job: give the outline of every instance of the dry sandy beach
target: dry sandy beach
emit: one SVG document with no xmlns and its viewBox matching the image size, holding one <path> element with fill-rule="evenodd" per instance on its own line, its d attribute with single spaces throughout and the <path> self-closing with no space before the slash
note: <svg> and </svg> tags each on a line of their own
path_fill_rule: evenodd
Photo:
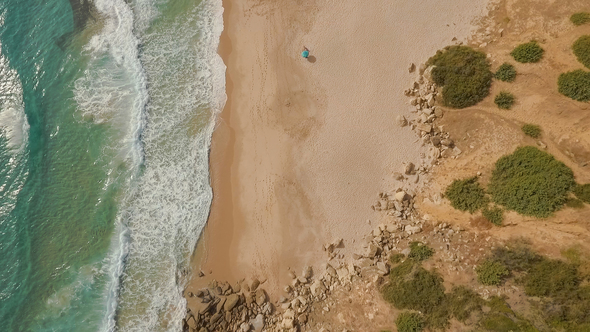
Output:
<svg viewBox="0 0 590 332">
<path fill-rule="evenodd" d="M 406 161 L 419 164 L 421 148 L 413 132 L 395 125 L 396 115 L 408 115 L 409 106 L 402 92 L 416 76 L 407 72 L 410 62 L 425 61 L 439 49 L 452 43 L 452 39 L 465 40 L 469 37 L 475 19 L 485 13 L 487 1 L 457 0 L 398 1 L 376 0 L 368 2 L 358 0 L 278 1 L 225 0 L 225 28 L 219 50 L 227 66 L 227 103 L 213 135 L 210 160 L 214 196 L 209 221 L 194 258 L 195 271 L 204 270 L 206 277 L 194 277 L 187 289 L 194 289 L 212 279 L 232 281 L 255 277 L 266 281 L 265 287 L 273 298 L 280 287 L 288 282 L 288 267 L 299 271 L 306 265 L 315 265 L 325 261 L 326 253 L 321 250 L 322 245 L 336 238 L 343 238 L 347 250 L 354 249 L 360 237 L 374 227 L 368 221 L 373 214 L 370 207 L 379 192 L 395 190 L 393 173 L 402 170 Z M 308 61 L 300 55 L 303 45 L 312 51 Z M 195 298 L 187 298 L 189 307 Z"/>
</svg>

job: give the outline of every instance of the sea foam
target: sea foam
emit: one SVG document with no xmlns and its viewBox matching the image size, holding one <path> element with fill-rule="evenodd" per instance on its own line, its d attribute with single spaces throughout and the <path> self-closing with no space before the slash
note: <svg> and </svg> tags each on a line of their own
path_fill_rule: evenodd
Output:
<svg viewBox="0 0 590 332">
<path fill-rule="evenodd" d="M 137 331 L 180 331 L 182 319 L 186 311 L 186 303 L 181 293 L 189 275 L 180 272 L 189 268 L 190 257 L 208 216 L 212 195 L 209 183 L 208 153 L 216 116 L 225 104 L 225 66 L 217 53 L 219 38 L 223 28 L 221 0 L 206 0 L 196 6 L 191 1 L 185 4 L 187 9 L 171 13 L 157 10 L 166 6 L 148 1 L 137 1 L 132 8 L 122 1 L 101 0 L 96 3 L 97 7 L 107 18 L 104 31 L 91 40 L 87 49 L 93 53 L 109 50 L 117 63 L 135 65 L 131 59 L 136 55 L 141 67 L 134 73 L 144 73 L 146 90 L 145 105 L 138 116 L 120 115 L 104 108 L 126 96 L 107 84 L 92 85 L 97 82 L 114 80 L 113 72 L 103 73 L 104 79 L 94 80 L 96 73 L 88 73 L 88 77 L 77 86 L 82 91 L 105 91 L 104 95 L 94 96 L 87 94 L 80 98 L 84 109 L 96 121 L 111 125 L 119 123 L 120 119 L 139 120 L 140 135 L 130 129 L 125 140 L 141 153 L 141 171 L 132 177 L 127 193 L 122 200 L 117 218 L 117 231 L 113 239 L 109 265 L 112 280 L 105 296 L 107 308 L 102 330 Z M 115 39 L 122 40 L 121 34 L 128 34 L 125 46 L 114 52 Z M 139 87 L 143 85 L 136 80 L 134 85 L 121 85 Z"/>
</svg>

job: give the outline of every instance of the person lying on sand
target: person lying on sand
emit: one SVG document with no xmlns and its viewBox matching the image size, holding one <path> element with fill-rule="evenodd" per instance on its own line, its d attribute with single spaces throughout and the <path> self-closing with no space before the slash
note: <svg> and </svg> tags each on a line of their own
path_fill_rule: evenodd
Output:
<svg viewBox="0 0 590 332">
<path fill-rule="evenodd" d="M 302 57 L 304 58 L 308 58 L 310 53 L 309 49 L 304 46 L 303 48 Z"/>
</svg>

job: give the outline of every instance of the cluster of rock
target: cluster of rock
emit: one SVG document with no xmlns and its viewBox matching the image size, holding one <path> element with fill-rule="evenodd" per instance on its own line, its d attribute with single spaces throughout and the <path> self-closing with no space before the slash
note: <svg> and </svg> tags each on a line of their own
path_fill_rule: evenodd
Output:
<svg viewBox="0 0 590 332">
<path fill-rule="evenodd" d="M 439 107 L 435 105 L 437 100 L 443 97 L 437 86 L 432 79 L 432 71 L 435 66 L 426 67 L 423 63 L 418 70 L 418 76 L 411 88 L 405 90 L 404 93 L 409 98 L 409 104 L 414 107 L 411 112 L 415 114 L 414 118 L 410 120 L 401 115 L 395 119 L 400 127 L 410 126 L 420 138 L 423 145 L 430 145 L 427 158 L 430 164 L 435 164 L 439 158 L 454 158 L 460 155 L 462 151 L 456 146 L 448 133 L 444 131 L 442 126 L 438 126 L 436 122 L 444 115 L 443 110 Z M 409 69 L 410 73 L 415 71 L 416 66 L 412 63 Z"/>
<path fill-rule="evenodd" d="M 376 211 L 387 211 L 388 215 L 402 219 L 414 219 L 416 215 L 416 211 L 414 207 L 414 200 L 415 194 L 413 190 L 407 189 L 409 190 L 398 189 L 394 194 L 380 193 L 379 198 L 371 208 Z"/>
<path fill-rule="evenodd" d="M 183 330 L 191 332 L 232 331 L 238 331 L 242 332 L 253 331 L 262 331 L 265 321 L 265 316 L 271 314 L 273 309 L 272 305 L 268 300 L 267 292 L 259 287 L 260 281 L 256 279 L 250 284 L 241 281 L 233 286 L 226 282 L 220 283 L 214 281 L 206 288 L 198 291 L 194 294 L 189 291 L 188 296 L 200 298 L 204 306 L 197 312 L 193 312 L 189 309 L 183 323 Z"/>
</svg>

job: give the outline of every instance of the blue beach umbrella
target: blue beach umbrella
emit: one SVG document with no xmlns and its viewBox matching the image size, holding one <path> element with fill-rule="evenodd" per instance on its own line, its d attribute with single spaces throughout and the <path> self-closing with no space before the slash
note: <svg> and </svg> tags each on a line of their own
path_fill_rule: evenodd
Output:
<svg viewBox="0 0 590 332">
<path fill-rule="evenodd" d="M 304 58 L 308 58 L 309 56 L 309 52 L 306 48 L 302 53 L 302 57 Z"/>
</svg>

